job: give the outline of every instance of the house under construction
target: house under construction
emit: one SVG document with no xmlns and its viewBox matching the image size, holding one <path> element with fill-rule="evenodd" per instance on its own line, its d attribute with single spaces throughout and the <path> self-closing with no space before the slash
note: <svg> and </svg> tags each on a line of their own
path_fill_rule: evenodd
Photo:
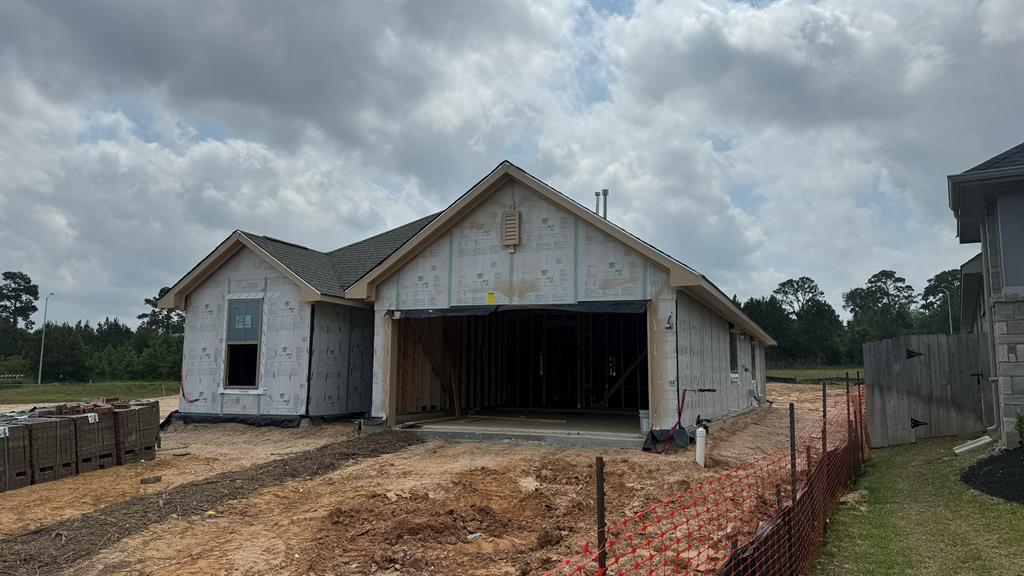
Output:
<svg viewBox="0 0 1024 576">
<path fill-rule="evenodd" d="M 186 311 L 181 412 L 231 418 L 291 418 L 362 413 L 389 426 L 414 422 L 421 430 L 454 436 L 488 434 L 546 438 L 577 436 L 634 442 L 644 429 L 665 429 L 738 413 L 760 404 L 765 394 L 764 348 L 776 343 L 706 277 L 505 161 L 442 212 L 332 252 L 321 252 L 254 234 L 236 232 L 173 287 L 159 303 Z"/>
</svg>

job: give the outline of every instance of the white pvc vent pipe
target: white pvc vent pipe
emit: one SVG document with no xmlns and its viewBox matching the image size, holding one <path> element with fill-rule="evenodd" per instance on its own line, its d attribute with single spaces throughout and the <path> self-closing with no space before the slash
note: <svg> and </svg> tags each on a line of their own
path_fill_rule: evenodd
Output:
<svg viewBox="0 0 1024 576">
<path fill-rule="evenodd" d="M 698 427 L 695 432 L 696 440 L 696 462 L 701 468 L 705 467 L 705 461 L 706 441 L 707 431 L 702 427 Z"/>
</svg>

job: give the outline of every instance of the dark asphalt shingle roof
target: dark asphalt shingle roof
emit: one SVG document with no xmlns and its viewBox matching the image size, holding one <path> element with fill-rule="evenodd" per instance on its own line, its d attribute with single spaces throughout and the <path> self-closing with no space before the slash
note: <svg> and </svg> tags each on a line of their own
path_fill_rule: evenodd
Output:
<svg viewBox="0 0 1024 576">
<path fill-rule="evenodd" d="M 348 288 L 409 240 L 441 214 L 438 212 L 364 240 L 339 248 L 328 253 L 332 259 L 338 280 L 343 287 Z"/>
<path fill-rule="evenodd" d="M 1024 142 L 1016 146 L 970 169 L 965 171 L 964 174 L 998 169 L 1010 168 L 1024 166 Z"/>
<path fill-rule="evenodd" d="M 344 297 L 344 291 L 420 231 L 436 217 L 439 213 L 412 222 L 350 245 L 326 253 L 274 238 L 241 231 L 249 239 L 319 292 L 326 295 Z"/>
</svg>

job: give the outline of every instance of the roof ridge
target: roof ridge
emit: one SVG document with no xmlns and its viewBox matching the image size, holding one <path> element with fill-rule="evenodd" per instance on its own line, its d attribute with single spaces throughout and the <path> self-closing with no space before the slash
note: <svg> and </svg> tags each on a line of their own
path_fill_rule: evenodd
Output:
<svg viewBox="0 0 1024 576">
<path fill-rule="evenodd" d="M 332 255 L 348 248 L 351 248 L 371 241 L 400 229 L 423 221 L 428 219 L 433 220 L 443 212 L 444 210 L 413 220 L 392 228 L 390 228 L 372 236 L 362 239 L 329 251 L 324 253 Z"/>
</svg>

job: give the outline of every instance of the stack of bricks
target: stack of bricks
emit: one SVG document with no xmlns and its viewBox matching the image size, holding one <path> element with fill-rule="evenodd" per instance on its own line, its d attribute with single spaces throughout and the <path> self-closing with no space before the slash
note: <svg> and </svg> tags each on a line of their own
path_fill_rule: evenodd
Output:
<svg viewBox="0 0 1024 576">
<path fill-rule="evenodd" d="M 123 464 L 155 459 L 159 438 L 159 406 L 157 402 L 130 402 L 106 398 L 101 404 L 64 404 L 36 409 L 29 412 L 15 412 L 0 414 L 0 492 Z"/>
<path fill-rule="evenodd" d="M 1024 410 L 1024 296 L 1012 294 L 995 295 L 992 301 L 997 369 L 996 374 L 998 378 L 1003 442 L 1007 448 L 1014 448 L 1021 439 L 1015 429 L 1016 415 Z"/>
</svg>

